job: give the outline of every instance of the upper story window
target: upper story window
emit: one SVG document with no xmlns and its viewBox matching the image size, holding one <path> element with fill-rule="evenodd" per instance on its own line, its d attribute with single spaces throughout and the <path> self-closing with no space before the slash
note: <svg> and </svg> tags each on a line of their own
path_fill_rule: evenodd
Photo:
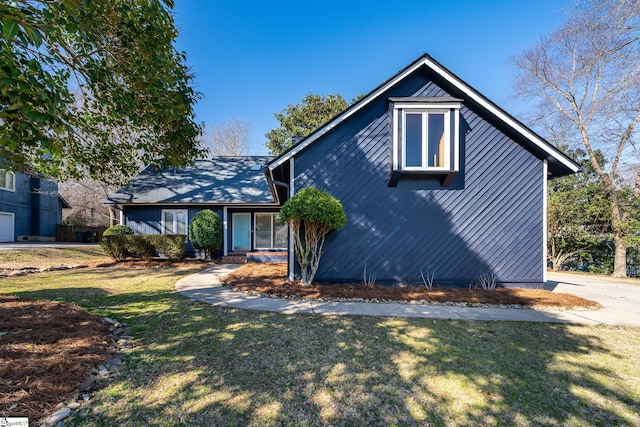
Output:
<svg viewBox="0 0 640 427">
<path fill-rule="evenodd" d="M 456 173 L 459 169 L 459 113 L 461 100 L 447 97 L 410 97 L 406 98 L 390 98 L 390 107 L 392 111 L 394 156 L 393 154 L 393 171 L 413 173 Z"/>
<path fill-rule="evenodd" d="M 15 191 L 15 176 L 14 172 L 8 171 L 0 170 L 0 189 L 8 191 Z"/>
</svg>

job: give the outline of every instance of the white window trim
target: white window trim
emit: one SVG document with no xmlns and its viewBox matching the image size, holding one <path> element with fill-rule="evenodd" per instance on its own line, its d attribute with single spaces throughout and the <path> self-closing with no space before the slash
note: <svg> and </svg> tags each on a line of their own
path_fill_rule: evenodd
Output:
<svg viewBox="0 0 640 427">
<path fill-rule="evenodd" d="M 223 210 L 223 216 L 222 220 L 223 226 L 223 256 L 227 256 L 228 254 L 228 239 L 227 237 L 229 232 L 228 229 L 228 207 L 224 205 Z"/>
<path fill-rule="evenodd" d="M 175 220 L 175 213 L 180 213 L 180 212 L 184 213 L 185 217 L 185 233 L 184 235 L 188 236 L 188 227 L 189 223 L 188 210 L 186 209 L 161 209 L 161 226 L 162 234 L 177 234 L 177 223 Z M 169 211 L 174 213 L 173 229 L 173 233 L 166 233 L 165 218 L 165 212 L 169 212 Z"/>
<path fill-rule="evenodd" d="M 411 108 L 402 110 L 402 143 L 401 147 L 402 155 L 402 170 L 413 171 L 451 171 L 451 133 L 450 110 L 438 109 Z M 421 119 L 422 125 L 422 153 L 421 166 L 406 166 L 406 118 L 407 114 L 419 114 L 423 117 Z M 444 131 L 445 143 L 444 162 L 445 166 L 428 166 L 429 160 L 429 156 L 433 154 L 428 152 L 428 131 L 428 118 L 430 114 L 437 115 L 442 115 L 444 118 Z"/>
<path fill-rule="evenodd" d="M 15 192 L 15 185 L 16 187 L 15 178 L 15 173 L 11 171 L 0 171 L 0 173 L 4 173 L 5 175 L 5 184 L 8 180 L 7 178 L 10 174 L 12 178 L 11 180 L 12 186 L 11 188 L 4 186 L 0 187 L 0 190 L 2 190 L 10 192 Z"/>
<path fill-rule="evenodd" d="M 288 247 L 274 247 L 274 231 L 276 223 L 276 218 L 279 213 L 269 212 L 255 212 L 253 216 L 254 218 L 254 222 L 253 226 L 255 231 L 255 240 L 254 245 L 256 250 L 286 250 Z M 269 215 L 271 218 L 270 243 L 270 247 L 259 247 L 257 243 L 258 242 L 257 235 L 257 217 L 260 215 Z"/>
<path fill-rule="evenodd" d="M 436 103 L 394 102 L 392 116 L 392 137 L 393 149 L 392 162 L 394 171 L 448 173 L 459 171 L 460 143 L 460 111 L 461 103 L 456 102 Z M 426 126 L 428 113 L 444 114 L 445 122 L 445 167 L 429 167 L 427 158 L 428 138 Z M 423 153 L 422 166 L 416 167 L 406 167 L 406 147 L 405 143 L 406 133 L 406 113 L 423 113 Z M 402 133 L 398 132 L 400 122 L 402 126 Z M 453 119 L 453 130 L 451 125 Z"/>
</svg>

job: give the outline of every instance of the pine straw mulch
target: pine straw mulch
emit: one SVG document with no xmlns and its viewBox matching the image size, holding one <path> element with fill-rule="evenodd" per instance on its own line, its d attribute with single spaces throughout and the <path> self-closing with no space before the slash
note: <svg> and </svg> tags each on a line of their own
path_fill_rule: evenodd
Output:
<svg viewBox="0 0 640 427">
<path fill-rule="evenodd" d="M 221 281 L 238 291 L 280 298 L 296 298 L 337 301 L 352 300 L 374 302 L 407 302 L 414 301 L 427 304 L 451 304 L 469 306 L 502 306 L 538 309 L 585 309 L 589 310 L 601 308 L 599 303 L 572 295 L 552 292 L 546 290 L 514 288 L 497 288 L 492 293 L 477 288 L 473 289 L 436 286 L 429 292 L 423 284 L 412 286 L 393 286 L 376 285 L 367 288 L 362 284 L 314 284 L 310 286 L 303 286 L 299 282 L 291 283 L 286 280 L 286 264 L 274 263 L 252 263 L 244 265 L 231 273 Z"/>
<path fill-rule="evenodd" d="M 31 300 L 8 296 L 0 296 L 0 417 L 28 417 L 33 426 L 41 424 L 60 402 L 70 398 L 97 365 L 106 362 L 108 356 L 109 332 L 102 319 L 73 304 Z"/>
</svg>

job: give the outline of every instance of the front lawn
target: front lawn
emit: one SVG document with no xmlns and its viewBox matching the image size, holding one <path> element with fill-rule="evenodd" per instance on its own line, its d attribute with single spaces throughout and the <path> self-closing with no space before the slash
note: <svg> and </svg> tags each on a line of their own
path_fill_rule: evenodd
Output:
<svg viewBox="0 0 640 427">
<path fill-rule="evenodd" d="M 0 272 L 33 267 L 37 268 L 46 267 L 56 267 L 62 265 L 79 264 L 101 262 L 110 262 L 110 259 L 99 246 L 85 246 L 83 247 L 68 247 L 56 248 L 38 247 L 19 249 L 0 250 Z"/>
<path fill-rule="evenodd" d="M 289 425 L 432 425 L 640 425 L 640 379 L 636 362 L 640 349 L 640 329 L 631 327 L 595 327 L 532 323 L 445 321 L 359 317 L 286 315 L 217 308 L 193 302 L 174 292 L 174 283 L 194 269 L 109 267 L 44 273 L 0 280 L 0 293 L 22 297 L 73 302 L 100 316 L 108 316 L 131 325 L 137 345 L 125 358 L 122 374 L 95 395 L 94 402 L 65 420 L 66 426 L 132 426 L 149 425 L 182 426 Z"/>
</svg>

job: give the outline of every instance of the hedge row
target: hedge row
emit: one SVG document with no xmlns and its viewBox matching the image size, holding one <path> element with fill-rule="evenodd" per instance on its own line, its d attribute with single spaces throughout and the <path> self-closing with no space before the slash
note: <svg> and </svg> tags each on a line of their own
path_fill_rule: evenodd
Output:
<svg viewBox="0 0 640 427">
<path fill-rule="evenodd" d="M 161 254 L 166 256 L 171 261 L 179 261 L 183 256 L 185 251 L 186 241 L 186 236 L 181 235 L 122 234 L 124 235 L 104 235 L 100 244 L 105 253 L 117 261 L 123 260 L 129 256 L 140 256 L 146 261 L 150 261 L 153 257 Z"/>
</svg>

